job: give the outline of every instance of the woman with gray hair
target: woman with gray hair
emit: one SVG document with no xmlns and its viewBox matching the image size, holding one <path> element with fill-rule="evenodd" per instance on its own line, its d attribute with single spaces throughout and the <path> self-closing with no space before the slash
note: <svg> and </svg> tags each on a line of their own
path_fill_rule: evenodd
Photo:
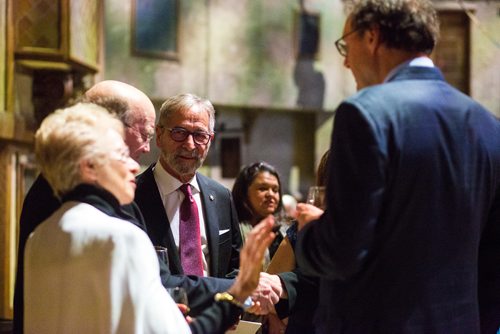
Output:
<svg viewBox="0 0 500 334">
<path fill-rule="evenodd" d="M 35 135 L 35 151 L 42 172 L 63 204 L 56 212 L 35 229 L 27 241 L 25 256 L 25 309 L 24 328 L 26 333 L 179 333 L 202 332 L 204 327 L 213 332 L 221 332 L 234 323 L 241 312 L 242 303 L 257 286 L 259 267 L 265 249 L 272 239 L 272 221 L 265 221 L 253 236 L 255 240 L 252 247 L 242 250 L 242 270 L 235 283 L 224 296 L 209 309 L 210 315 L 204 315 L 189 325 L 161 283 L 158 262 L 153 246 L 147 236 L 123 211 L 122 206 L 133 202 L 135 187 L 135 176 L 140 166 L 130 158 L 128 148 L 123 139 L 124 130 L 121 122 L 102 108 L 92 104 L 79 104 L 73 107 L 57 111 L 46 118 Z"/>
</svg>

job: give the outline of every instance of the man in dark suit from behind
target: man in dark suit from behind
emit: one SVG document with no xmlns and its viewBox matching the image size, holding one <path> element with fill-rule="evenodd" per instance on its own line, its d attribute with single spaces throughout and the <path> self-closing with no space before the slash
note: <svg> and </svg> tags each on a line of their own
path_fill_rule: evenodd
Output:
<svg viewBox="0 0 500 334">
<path fill-rule="evenodd" d="M 156 143 L 161 152 L 158 162 L 152 165 L 143 173 L 137 177 L 137 186 L 135 200 L 144 216 L 149 235 L 154 245 L 167 247 L 170 269 L 173 274 L 181 274 L 187 271 L 183 268 L 180 252 L 183 246 L 181 242 L 180 206 L 185 196 L 179 188 L 183 183 L 190 187 L 199 212 L 199 224 L 200 234 L 198 242 L 201 246 L 202 264 L 202 276 L 226 277 L 239 268 L 239 250 L 242 244 L 237 217 L 230 191 L 215 181 L 197 172 L 207 155 L 214 136 L 215 110 L 209 101 L 192 94 L 181 94 L 168 98 L 162 105 L 156 127 Z"/>
<path fill-rule="evenodd" d="M 318 317 L 318 333 L 480 333 L 480 323 L 486 333 L 494 333 L 499 326 L 498 300 L 489 300 L 483 296 L 498 296 L 500 232 L 499 226 L 500 148 L 500 128 L 498 120 L 482 106 L 448 84 L 428 56 L 435 46 L 438 34 L 438 23 L 436 13 L 430 2 L 423 0 L 361 0 L 352 2 L 342 37 L 335 44 L 344 58 L 344 65 L 352 71 L 359 90 L 356 94 L 342 102 L 337 109 L 331 143 L 326 211 L 320 218 L 307 224 L 298 207 L 301 231 L 297 244 L 297 262 L 307 272 L 321 278 Z"/>
</svg>

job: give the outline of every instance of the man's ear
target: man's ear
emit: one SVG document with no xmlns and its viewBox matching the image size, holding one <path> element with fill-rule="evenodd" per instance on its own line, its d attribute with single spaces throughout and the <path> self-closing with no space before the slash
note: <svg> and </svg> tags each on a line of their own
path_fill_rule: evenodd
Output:
<svg viewBox="0 0 500 334">
<path fill-rule="evenodd" d="M 156 125 L 155 128 L 155 133 L 156 143 L 159 148 L 160 146 L 162 136 L 164 133 L 164 128 L 158 125 Z"/>
<path fill-rule="evenodd" d="M 365 32 L 368 44 L 368 48 L 371 54 L 375 54 L 377 51 L 380 45 L 380 30 L 378 25 L 373 25 Z"/>
<path fill-rule="evenodd" d="M 82 159 L 79 164 L 79 167 L 82 180 L 89 183 L 94 183 L 97 179 L 97 172 L 95 166 L 95 164 L 90 160 L 86 159 Z"/>
</svg>

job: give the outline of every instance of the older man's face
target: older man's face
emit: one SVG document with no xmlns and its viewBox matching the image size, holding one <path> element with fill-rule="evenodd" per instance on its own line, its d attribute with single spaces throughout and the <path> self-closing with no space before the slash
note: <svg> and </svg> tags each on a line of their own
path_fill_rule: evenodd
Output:
<svg viewBox="0 0 500 334">
<path fill-rule="evenodd" d="M 172 139 L 170 129 L 182 128 L 190 132 L 199 132 L 210 133 L 209 124 L 209 114 L 195 105 L 189 109 L 183 110 L 172 115 L 166 120 L 165 124 L 161 124 L 162 127 L 157 127 L 157 137 L 156 141 L 157 145 L 161 151 L 160 162 L 165 170 L 178 179 L 183 183 L 189 181 L 194 175 L 197 170 L 203 163 L 208 153 L 210 145 L 211 139 L 205 144 L 196 143 L 192 135 L 188 135 L 185 140 L 179 142 Z"/>
<path fill-rule="evenodd" d="M 359 90 L 368 86 L 378 83 L 375 71 L 374 56 L 372 52 L 370 52 L 369 43 L 370 36 L 368 31 L 360 32 L 353 32 L 354 28 L 352 26 L 352 19 L 350 16 L 346 22 L 344 28 L 343 35 L 347 37 L 344 38 L 347 48 L 347 53 L 343 63 L 345 67 L 351 70 L 357 85 L 357 89 Z"/>
<path fill-rule="evenodd" d="M 155 119 L 155 111 L 153 105 L 151 103 L 144 105 L 131 105 L 134 109 L 133 114 L 135 117 L 130 121 L 130 124 L 126 124 L 125 129 L 125 142 L 129 147 L 131 159 L 132 157 L 137 162 L 142 154 L 150 152 L 150 140 L 154 137 Z"/>
</svg>

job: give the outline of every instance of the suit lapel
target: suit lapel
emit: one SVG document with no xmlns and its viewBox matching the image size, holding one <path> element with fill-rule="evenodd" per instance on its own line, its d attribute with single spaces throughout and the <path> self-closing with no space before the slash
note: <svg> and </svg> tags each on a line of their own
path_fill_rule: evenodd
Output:
<svg viewBox="0 0 500 334">
<path fill-rule="evenodd" d="M 197 174 L 197 180 L 200 187 L 201 194 L 200 194 L 203 210 L 209 251 L 210 265 L 210 276 L 218 276 L 219 243 L 219 228 L 216 209 L 216 205 L 217 198 L 215 192 L 211 189 L 204 176 L 198 173 Z"/>
<path fill-rule="evenodd" d="M 138 178 L 138 184 L 137 201 L 141 207 L 141 210 L 146 221 L 147 229 L 153 244 L 168 248 L 169 266 L 172 274 L 183 274 L 183 271 L 179 255 L 170 226 L 170 223 L 166 214 L 159 190 L 154 177 L 153 171 L 154 163 L 142 174 Z"/>
</svg>

